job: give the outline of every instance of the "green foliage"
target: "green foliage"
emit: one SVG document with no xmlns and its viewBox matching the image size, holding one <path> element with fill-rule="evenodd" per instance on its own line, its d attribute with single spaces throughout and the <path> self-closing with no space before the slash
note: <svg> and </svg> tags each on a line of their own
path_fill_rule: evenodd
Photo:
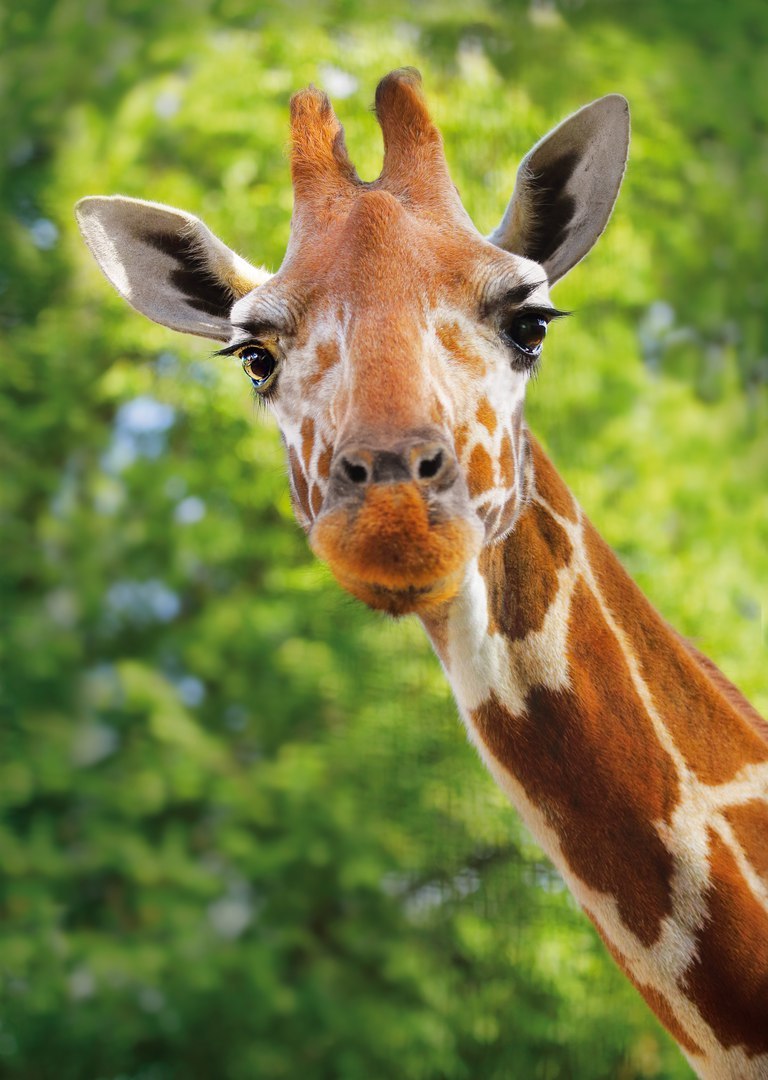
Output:
<svg viewBox="0 0 768 1080">
<path fill-rule="evenodd" d="M 278 266 L 289 230 L 290 194 L 285 157 L 288 94 L 311 80 L 330 85 L 362 176 L 377 174 L 381 139 L 366 107 L 379 74 L 407 62 L 421 66 L 458 185 L 481 228 L 493 227 L 513 186 L 517 159 L 559 117 L 600 93 L 619 88 L 631 99 L 635 120 L 632 160 L 616 219 L 594 254 L 556 293 L 579 316 L 556 329 L 528 413 L 586 508 L 666 615 L 723 665 L 763 709 L 768 566 L 764 288 L 766 128 L 766 14 L 757 0 L 697 3 L 476 4 L 328 3 L 283 8 L 273 3 L 43 0 L 5 10 L 0 161 L 0 301 L 2 308 L 0 643 L 0 1074 L 28 1078 L 457 1078 L 671 1078 L 689 1075 L 682 1059 L 606 954 L 465 743 L 440 672 L 416 625 L 384 623 L 340 594 L 292 524 L 278 438 L 270 422 L 254 413 L 240 374 L 196 344 L 143 322 L 110 293 L 75 235 L 71 206 L 82 194 L 120 192 L 185 206 L 252 260 Z"/>
</svg>

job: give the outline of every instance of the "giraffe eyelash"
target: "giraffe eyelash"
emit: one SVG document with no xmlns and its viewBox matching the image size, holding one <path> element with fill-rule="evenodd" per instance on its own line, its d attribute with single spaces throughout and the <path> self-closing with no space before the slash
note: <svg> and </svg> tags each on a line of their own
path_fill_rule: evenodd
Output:
<svg viewBox="0 0 768 1080">
<path fill-rule="evenodd" d="M 556 309 L 550 306 L 525 305 L 516 309 L 512 318 L 517 318 L 526 316 L 543 318 L 548 323 L 561 318 L 569 317 L 575 314 L 573 311 Z"/>
</svg>

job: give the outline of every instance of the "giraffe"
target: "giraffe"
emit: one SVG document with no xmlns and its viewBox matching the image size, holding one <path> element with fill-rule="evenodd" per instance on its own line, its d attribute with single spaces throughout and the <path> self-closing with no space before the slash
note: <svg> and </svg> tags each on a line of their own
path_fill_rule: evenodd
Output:
<svg viewBox="0 0 768 1080">
<path fill-rule="evenodd" d="M 420 617 L 451 685 L 470 739 L 601 935 L 613 957 L 678 1043 L 698 1076 L 709 1078 L 768 1078 L 768 727 L 734 686 L 655 612 L 598 534 L 524 422 L 523 399 L 551 321 L 559 317 L 548 290 L 588 253 L 608 222 L 625 170 L 629 136 L 628 104 L 614 93 L 587 105 L 550 132 L 525 156 L 502 223 L 487 240 L 473 226 L 450 179 L 442 145 L 413 68 L 386 75 L 377 88 L 375 107 L 384 138 L 383 172 L 373 183 L 360 180 L 347 152 L 341 127 L 325 95 L 311 86 L 291 99 L 293 218 L 285 260 L 273 276 L 236 255 L 192 215 L 160 204 L 119 196 L 83 198 L 76 212 L 85 241 L 110 282 L 136 310 L 171 328 L 222 342 L 221 355 L 239 360 L 256 393 L 276 415 L 285 446 L 295 517 L 342 586 L 375 610 Z"/>
</svg>

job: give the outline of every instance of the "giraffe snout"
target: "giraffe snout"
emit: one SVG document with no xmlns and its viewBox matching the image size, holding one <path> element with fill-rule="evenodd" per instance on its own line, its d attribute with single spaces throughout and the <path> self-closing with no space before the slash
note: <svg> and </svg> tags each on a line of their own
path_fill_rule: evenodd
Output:
<svg viewBox="0 0 768 1080">
<path fill-rule="evenodd" d="M 459 587 L 467 561 L 478 552 L 483 532 L 471 508 L 454 449 L 441 434 L 428 429 L 394 440 L 343 440 L 332 459 L 329 486 L 323 508 L 309 535 L 314 552 L 327 562 L 342 585 L 367 604 L 395 615 L 424 610 L 452 599 Z"/>
<path fill-rule="evenodd" d="M 375 485 L 413 483 L 425 494 L 446 492 L 454 486 L 459 476 L 458 463 L 453 449 L 444 438 L 424 433 L 417 433 L 386 447 L 373 447 L 368 443 L 357 441 L 347 442 L 337 450 L 331 465 L 329 498 L 331 502 L 365 496 L 369 489 Z"/>
</svg>

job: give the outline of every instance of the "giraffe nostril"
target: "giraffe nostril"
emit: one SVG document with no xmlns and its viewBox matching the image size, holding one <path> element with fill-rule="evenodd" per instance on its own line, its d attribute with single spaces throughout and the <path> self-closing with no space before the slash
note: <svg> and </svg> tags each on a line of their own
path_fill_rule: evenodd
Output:
<svg viewBox="0 0 768 1080">
<path fill-rule="evenodd" d="M 368 469 L 362 464 L 353 462 L 345 458 L 342 461 L 342 467 L 348 479 L 355 484 L 365 484 L 368 480 Z"/>
<path fill-rule="evenodd" d="M 458 476 L 458 467 L 450 447 L 441 439 L 427 440 L 419 433 L 375 448 L 366 443 L 358 442 L 346 444 L 334 457 L 330 469 L 332 481 L 340 499 L 365 497 L 370 487 L 375 485 L 416 483 L 424 493 L 439 494 L 452 486 Z"/>
<path fill-rule="evenodd" d="M 443 452 L 440 450 L 430 458 L 425 458 L 420 461 L 418 467 L 418 475 L 420 479 L 430 479 L 436 476 L 439 472 L 443 464 Z"/>
</svg>

